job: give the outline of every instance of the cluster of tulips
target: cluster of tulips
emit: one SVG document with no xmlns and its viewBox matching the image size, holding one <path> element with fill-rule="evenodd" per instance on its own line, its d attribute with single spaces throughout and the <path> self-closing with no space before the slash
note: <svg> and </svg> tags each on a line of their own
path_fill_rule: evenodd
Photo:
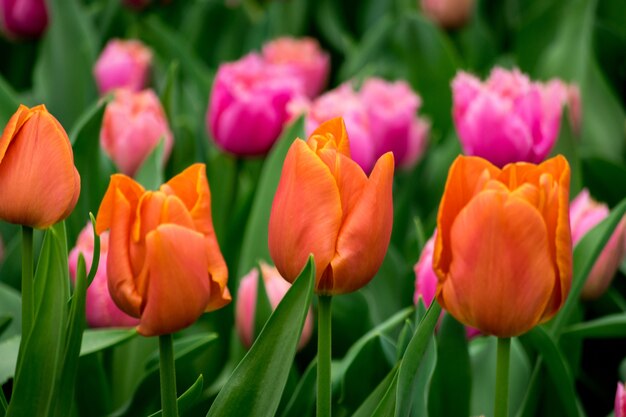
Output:
<svg viewBox="0 0 626 417">
<path fill-rule="evenodd" d="M 231 260 L 222 253 L 214 200 L 222 197 L 210 190 L 210 163 L 193 162 L 167 180 L 161 177 L 178 144 L 170 112 L 152 86 L 153 51 L 138 39 L 113 39 L 105 45 L 91 71 L 100 96 L 99 145 L 113 172 L 90 220 L 85 214 L 76 242 L 67 241 L 64 222 L 76 210 L 86 190 L 75 162 L 75 141 L 45 105 L 20 106 L 4 127 L 0 143 L 0 220 L 21 226 L 21 333 L 12 384 L 0 390 L 0 416 L 71 415 L 78 362 L 86 328 L 132 328 L 141 336 L 159 338 L 161 416 L 176 417 L 192 395 L 178 397 L 174 335 L 191 327 L 206 313 L 216 315 L 231 303 L 239 342 L 248 351 L 219 382 L 208 415 L 275 415 L 290 369 L 275 373 L 270 387 L 247 386 L 250 377 L 262 372 L 268 360 L 292 362 L 297 350 L 305 348 L 315 333 L 318 339 L 314 369 L 316 416 L 329 417 L 333 409 L 334 373 L 332 342 L 332 299 L 362 290 L 378 275 L 390 249 L 395 223 L 398 187 L 427 155 L 429 143 L 438 139 L 421 96 L 405 80 L 369 76 L 344 82 L 324 93 L 331 77 L 331 57 L 314 38 L 278 37 L 237 60 L 220 64 L 213 78 L 203 122 L 213 150 L 238 162 L 255 158 L 280 165 L 266 214 L 255 204 L 264 232 L 254 244 L 267 253 L 258 268 L 239 270 L 233 281 Z M 485 80 L 461 70 L 451 79 L 452 117 L 460 152 L 449 166 L 430 238 L 413 247 L 415 285 L 409 335 L 388 378 L 371 395 L 355 415 L 410 415 L 412 387 L 432 337 L 451 317 L 463 326 L 465 339 L 495 336 L 498 340 L 493 414 L 498 417 L 509 415 L 511 339 L 523 335 L 555 347 L 579 299 L 598 300 L 606 293 L 626 255 L 626 204 L 613 211 L 593 199 L 586 188 L 570 196 L 573 167 L 555 148 L 563 124 L 579 136 L 584 112 L 579 86 L 556 78 L 538 82 L 519 70 L 494 66 Z M 424 13 L 445 27 L 455 27 L 467 20 L 469 6 L 452 14 L 436 2 L 422 1 Z M 48 19 L 45 5 L 38 1 L 34 18 L 14 36 L 32 36 L 44 29 Z M 574 247 L 581 242 L 593 242 L 583 279 L 576 282 Z M 48 366 L 33 346 L 54 339 L 60 360 Z M 74 288 L 47 302 L 55 274 Z M 626 392 L 618 382 L 614 417 L 626 417 Z M 55 331 L 41 330 L 54 318 L 61 324 Z M 561 362 L 549 372 L 571 372 Z M 42 366 L 41 380 L 30 370 L 31 366 Z M 37 240 L 34 230 L 46 230 L 43 243 Z M 55 308 L 64 312 L 49 319 L 44 317 Z M 150 2 L 127 2 L 140 10 Z M 145 177 L 153 164 L 158 174 Z M 0 314 L 0 336 L 5 325 Z"/>
</svg>

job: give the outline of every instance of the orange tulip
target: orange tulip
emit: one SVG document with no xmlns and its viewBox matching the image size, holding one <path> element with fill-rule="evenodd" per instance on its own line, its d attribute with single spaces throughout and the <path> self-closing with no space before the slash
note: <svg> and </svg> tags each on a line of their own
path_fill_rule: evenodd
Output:
<svg viewBox="0 0 626 417">
<path fill-rule="evenodd" d="M 316 280 L 315 289 L 318 294 L 331 295 L 352 292 L 367 284 L 377 272 L 384 258 L 390 239 L 393 218 L 392 189 L 394 162 L 392 153 L 387 153 L 380 157 L 368 178 L 359 165 L 350 158 L 349 143 L 343 120 L 336 118 L 322 124 L 312 133 L 307 142 L 297 138 L 289 150 L 285 160 L 279 185 L 273 203 L 269 226 L 269 247 L 271 256 L 281 275 L 292 283 L 303 268 L 310 253 L 314 255 L 316 270 Z"/>
<path fill-rule="evenodd" d="M 230 302 L 231 298 L 227 286 L 227 268 L 217 243 L 211 216 L 211 198 L 204 164 L 194 164 L 155 191 L 145 191 L 143 187 L 132 179 L 122 174 L 113 175 L 97 215 L 96 230 L 99 235 L 110 228 L 108 263 L 108 287 L 113 299 L 120 309 L 131 316 L 141 319 L 137 331 L 144 336 L 161 335 L 175 332 L 192 324 L 203 312 L 218 309 Z"/>
<path fill-rule="evenodd" d="M 569 191 L 570 171 L 568 163 L 561 155 L 540 164 L 518 163 L 507 165 L 501 170 L 482 158 L 459 156 L 451 166 L 438 214 L 438 232 L 435 245 L 433 266 L 438 277 L 437 299 L 441 305 L 460 321 L 485 333 L 503 337 L 516 336 L 551 318 L 564 303 L 570 288 L 572 271 L 572 247 L 569 222 Z"/>
<path fill-rule="evenodd" d="M 77 202 L 80 191 L 80 177 L 74 165 L 72 148 L 67 135 L 60 123 L 48 112 L 43 104 L 30 109 L 21 104 L 17 111 L 9 120 L 0 139 L 0 215 L 0 219 L 13 223 L 39 228 L 46 228 L 66 218 L 73 210 Z"/>
</svg>

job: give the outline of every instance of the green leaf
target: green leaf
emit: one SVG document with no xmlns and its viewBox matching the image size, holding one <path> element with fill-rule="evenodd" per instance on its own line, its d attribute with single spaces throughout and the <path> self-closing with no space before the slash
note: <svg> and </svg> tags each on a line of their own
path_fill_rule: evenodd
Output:
<svg viewBox="0 0 626 417">
<path fill-rule="evenodd" d="M 20 334 L 21 324 L 21 300 L 19 292 L 1 282 L 0 283 L 0 315 L 11 317 L 11 321 L 6 329 L 2 332 L 0 332 L 0 342 Z M 18 240 L 20 240 L 18 235 Z"/>
<path fill-rule="evenodd" d="M 392 384 L 395 388 L 395 381 L 397 380 L 398 368 L 399 365 L 396 365 L 371 393 L 367 398 L 351 417 L 369 417 L 373 416 L 382 400 L 383 400 L 387 392 L 393 391 Z"/>
<path fill-rule="evenodd" d="M 0 335 L 8 328 L 11 323 L 13 319 L 13 317 L 11 316 L 0 316 Z"/>
<path fill-rule="evenodd" d="M 35 320 L 30 334 L 23 338 L 18 368 L 16 374 L 13 392 L 7 416 L 49 416 L 54 404 L 58 378 L 60 378 L 65 350 L 65 333 L 67 322 L 69 291 L 69 278 L 65 230 L 63 223 L 59 223 L 48 229 L 45 236 L 35 275 Z"/>
<path fill-rule="evenodd" d="M 537 326 L 521 337 L 538 350 L 542 356 L 559 395 L 561 404 L 567 416 L 576 417 L 585 415 L 577 396 L 574 384 L 574 379 L 565 359 L 552 338 L 541 326 Z"/>
<path fill-rule="evenodd" d="M 413 388 L 412 395 L 414 401 L 410 411 L 410 415 L 417 416 L 428 416 L 428 412 L 429 396 L 435 372 L 436 366 L 439 361 L 436 339 L 432 335 L 427 347 L 419 367 Z"/>
<path fill-rule="evenodd" d="M 585 282 L 596 260 L 613 233 L 618 224 L 626 213 L 626 198 L 621 203 L 612 210 L 609 216 L 587 233 L 574 248 L 573 261 L 573 276 L 571 289 L 565 304 L 550 324 L 551 334 L 558 337 L 562 329 L 568 322 L 573 310 L 578 303 L 579 297 Z"/>
<path fill-rule="evenodd" d="M 202 395 L 203 383 L 203 377 L 204 376 L 200 375 L 191 387 L 182 394 L 177 400 L 177 406 L 178 410 L 181 415 L 195 404 Z M 162 416 L 162 410 L 150 415 L 149 417 L 158 417 Z"/>
<path fill-rule="evenodd" d="M 304 136 L 304 121 L 302 117 L 286 128 L 281 136 L 272 149 L 266 160 L 262 170 L 256 193 L 241 245 L 241 251 L 239 263 L 234 276 L 240 276 L 246 273 L 256 265 L 259 260 L 270 261 L 268 243 L 268 224 L 275 192 L 278 186 L 284 160 L 292 143 L 296 138 Z"/>
<path fill-rule="evenodd" d="M 130 329 L 89 329 L 85 330 L 81 347 L 80 356 L 84 356 L 116 346 L 129 340 L 137 335 L 135 327 Z"/>
<path fill-rule="evenodd" d="M 564 329 L 562 336 L 582 338 L 626 338 L 626 313 L 608 315 L 594 320 L 575 324 Z"/>
<path fill-rule="evenodd" d="M 15 335 L 10 338 L 4 340 L 0 342 L 0 356 L 2 359 L 0 362 L 0 385 L 2 385 L 14 376 L 18 355 L 19 348 L 21 339 L 19 335 Z"/>
<path fill-rule="evenodd" d="M 257 280 L 257 294 L 255 306 L 254 316 L 253 339 L 256 339 L 257 335 L 259 335 L 264 326 L 271 315 L 272 309 L 268 296 L 264 281 L 262 268 L 257 268 L 258 273 Z"/>
<path fill-rule="evenodd" d="M 136 181 L 140 183 L 145 189 L 152 190 L 158 189 L 164 182 L 163 172 L 164 168 L 163 163 L 163 158 L 165 146 L 165 142 L 163 138 L 161 138 L 158 144 L 150 153 L 142 163 L 135 176 Z"/>
<path fill-rule="evenodd" d="M 626 168 L 625 166 L 606 159 L 594 157 L 582 158 L 582 171 L 585 183 L 594 197 L 600 201 L 606 202 L 610 206 L 616 205 L 626 194 L 626 181 L 616 181 L 616 179 L 626 179 Z"/>
<path fill-rule="evenodd" d="M 315 274 L 315 267 L 311 256 L 307 264 L 274 312 L 254 344 L 239 364 L 218 395 L 207 415 L 212 417 L 229 415 L 253 417 L 262 416 L 275 416 L 289 373 L 311 300 Z"/>
<path fill-rule="evenodd" d="M 34 83 L 34 89 L 39 99 L 44 102 L 52 114 L 65 126 L 72 125 L 88 105 L 94 101 L 97 97 L 92 71 L 96 56 L 96 40 L 89 16 L 85 11 L 82 4 L 76 0 L 51 0 L 47 2 L 50 22 L 45 36 L 42 42 L 38 61 L 35 68 Z"/>
<path fill-rule="evenodd" d="M 160 100 L 162 104 L 171 126 L 173 124 L 173 120 L 176 113 L 176 104 L 177 82 L 179 71 L 179 65 L 178 61 L 172 61 L 167 70 L 167 74 L 165 80 L 165 84 L 162 89 L 160 96 Z"/>
<path fill-rule="evenodd" d="M 20 102 L 17 95 L 13 89 L 6 81 L 4 77 L 0 76 L 0 126 L 4 126 L 8 121 L 12 115 L 16 112 L 20 104 Z"/>
<path fill-rule="evenodd" d="M 315 357 L 310 363 L 302 376 L 281 415 L 281 417 L 300 416 L 304 416 L 309 415 L 314 407 L 316 396 L 317 366 L 317 360 Z"/>
</svg>

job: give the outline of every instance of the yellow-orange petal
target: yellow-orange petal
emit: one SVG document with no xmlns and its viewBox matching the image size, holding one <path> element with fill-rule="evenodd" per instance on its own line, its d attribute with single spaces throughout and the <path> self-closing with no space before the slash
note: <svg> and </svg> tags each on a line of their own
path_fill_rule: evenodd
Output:
<svg viewBox="0 0 626 417">
<path fill-rule="evenodd" d="M 351 156 L 348 136 L 343 118 L 339 117 L 329 120 L 319 125 L 308 138 L 307 143 L 316 153 L 323 149 L 333 149 L 346 156 L 349 157 Z"/>
<path fill-rule="evenodd" d="M 0 218 L 9 222 L 27 225 L 38 228 L 45 228 L 63 219 L 65 214 L 71 212 L 72 206 L 76 192 L 76 183 L 74 162 L 70 143 L 66 133 L 58 123 L 43 107 L 39 106 L 25 114 L 23 109 L 14 124 L 18 125 L 21 119 L 26 118 L 10 137 L 8 133 L 2 137 L 2 146 L 4 153 L 0 163 Z"/>
<path fill-rule="evenodd" d="M 279 184 L 273 202 L 269 223 L 268 238 L 270 254 L 282 276 L 292 283 L 305 265 L 310 253 L 314 254 L 317 274 L 315 278 L 317 282 L 335 254 L 335 247 L 342 217 L 341 200 L 335 180 L 328 168 L 303 140 L 296 139 L 289 149 L 283 167 Z"/>
<path fill-rule="evenodd" d="M 131 208 L 131 211 L 134 212 L 141 196 L 144 192 L 144 188 L 138 183 L 128 176 L 121 174 L 115 174 L 111 176 L 109 185 L 100 205 L 96 219 L 96 233 L 100 234 L 106 230 L 111 228 L 111 224 L 114 220 L 113 213 L 113 209 L 118 191 L 122 193 Z"/>
<path fill-rule="evenodd" d="M 490 178 L 498 177 L 500 170 L 488 161 L 478 157 L 458 156 L 450 167 L 447 180 L 438 213 L 437 226 L 438 231 L 433 252 L 433 268 L 440 279 L 446 275 L 452 258 L 450 236 L 451 227 L 457 215 Z"/>
<path fill-rule="evenodd" d="M 109 196 L 111 203 L 109 216 L 114 220 L 111 224 L 109 238 L 109 249 L 107 263 L 108 287 L 112 298 L 121 310 L 134 317 L 140 317 L 143 294 L 139 292 L 135 282 L 131 265 L 130 254 L 131 230 L 133 207 L 120 187 L 112 190 L 113 195 Z"/>
<path fill-rule="evenodd" d="M 213 228 L 211 212 L 211 196 L 208 181 L 206 175 L 206 169 L 204 164 L 197 163 L 192 165 L 163 185 L 160 189 L 167 194 L 174 194 L 181 199 L 189 211 L 194 221 L 196 230 L 206 234 L 213 233 Z"/>
<path fill-rule="evenodd" d="M 208 259 L 208 270 L 211 288 L 211 293 L 209 302 L 205 310 L 207 312 L 219 309 L 231 302 L 232 298 L 227 286 L 228 276 L 227 266 L 220 250 L 215 234 L 205 236 L 206 251 Z"/>
<path fill-rule="evenodd" d="M 349 208 L 345 216 L 338 236 L 336 253 L 331 263 L 333 281 L 328 283 L 324 282 L 315 290 L 319 293 L 328 294 L 339 294 L 352 292 L 366 285 L 373 277 L 380 267 L 387 251 L 391 235 L 393 220 L 393 205 L 392 192 L 394 168 L 394 161 L 393 154 L 389 152 L 379 158 L 363 190 Z M 344 165 L 340 165 L 340 174 L 345 172 L 344 181 L 348 181 Z M 348 159 L 346 163 L 358 164 Z M 349 187 L 345 186 L 340 191 L 344 191 Z M 328 287 L 321 287 L 324 283 Z"/>
<path fill-rule="evenodd" d="M 207 271 L 208 262 L 205 249 L 204 236 L 200 233 L 177 225 L 163 224 L 146 235 L 146 261 L 149 265 L 149 280 L 145 304 L 142 310 L 138 332 L 145 336 L 152 336 L 173 333 L 194 323 L 205 309 L 210 297 L 210 284 Z"/>
<path fill-rule="evenodd" d="M 458 215 L 451 229 L 452 258 L 447 275 L 440 282 L 438 290 L 438 301 L 457 319 L 486 333 L 502 337 L 516 336 L 538 324 L 554 288 L 555 274 L 549 250 L 548 234 L 545 223 L 536 208 L 530 205 L 526 200 L 501 191 L 485 191 L 474 197 Z"/>
<path fill-rule="evenodd" d="M 41 105 L 30 109 L 22 104 L 20 104 L 17 111 L 12 116 L 7 123 L 0 138 L 0 162 L 2 161 L 10 144 L 15 137 L 16 132 L 20 129 L 25 122 L 33 116 L 33 110 L 38 110 L 45 109 L 45 106 Z"/>
</svg>

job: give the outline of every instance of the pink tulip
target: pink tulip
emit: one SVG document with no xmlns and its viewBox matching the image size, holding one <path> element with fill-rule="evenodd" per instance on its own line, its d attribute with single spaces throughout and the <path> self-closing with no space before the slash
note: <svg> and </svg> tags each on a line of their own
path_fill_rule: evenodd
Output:
<svg viewBox="0 0 626 417">
<path fill-rule="evenodd" d="M 150 50 L 138 40 L 129 40 L 127 41 L 116 39 L 109 41 L 95 64 L 94 73 L 97 85 L 101 94 L 105 94 L 111 90 L 118 88 L 127 88 L 136 92 L 141 90 L 146 87 L 152 58 L 152 54 Z"/>
<path fill-rule="evenodd" d="M 374 153 L 376 158 L 388 151 L 392 151 L 397 164 L 402 167 L 411 167 L 422 154 L 425 148 L 429 124 L 416 116 L 421 104 L 421 98 L 411 90 L 410 86 L 404 81 L 389 82 L 378 78 L 370 78 L 364 82 L 360 92 L 362 101 L 367 109 L 370 122 L 372 139 L 375 149 Z"/>
<path fill-rule="evenodd" d="M 330 68 L 329 56 L 321 49 L 317 40 L 310 38 L 297 39 L 288 37 L 282 37 L 274 40 L 264 45 L 262 51 L 263 58 L 270 64 L 279 66 L 289 73 L 303 80 L 305 94 L 310 98 L 317 96 L 322 90 L 328 77 Z"/>
<path fill-rule="evenodd" d="M 616 395 L 615 399 L 614 410 L 615 417 L 626 417 L 626 394 L 624 384 L 618 382 L 617 387 Z"/>
<path fill-rule="evenodd" d="M 421 0 L 421 5 L 423 13 L 430 19 L 442 27 L 449 29 L 458 28 L 464 25 L 469 20 L 474 4 L 474 0 Z"/>
<path fill-rule="evenodd" d="M 584 285 L 581 295 L 582 299 L 597 299 L 604 293 L 611 283 L 621 262 L 626 254 L 626 220 L 622 220 L 617 227 L 595 263 Z M 573 244 L 577 244 L 586 234 L 590 230 L 610 214 L 607 205 L 596 202 L 590 196 L 588 190 L 583 189 L 570 205 L 570 220 Z"/>
<path fill-rule="evenodd" d="M 418 304 L 420 297 L 427 308 L 430 305 L 436 296 L 438 279 L 433 269 L 433 255 L 435 238 L 435 233 L 426 243 L 421 253 L 418 261 L 414 267 L 415 278 L 415 283 L 414 304 Z M 479 330 L 465 325 L 467 338 L 470 339 L 480 334 Z"/>
<path fill-rule="evenodd" d="M 302 94 L 303 88 L 302 80 L 282 70 L 278 67 L 267 63 L 257 54 L 249 54 L 238 61 L 224 64 L 219 67 L 212 89 L 206 119 L 207 127 L 218 146 L 232 154 L 247 156 L 266 154 L 281 133 L 284 124 L 290 118 L 286 107 L 291 100 Z"/>
<path fill-rule="evenodd" d="M 464 72 L 459 72 L 452 82 L 453 98 L 453 117 L 464 152 L 469 155 L 480 156 L 500 167 L 512 162 L 524 161 L 538 163 L 544 160 L 553 147 L 558 135 L 563 104 L 559 83 L 554 81 L 544 84 L 530 81 L 528 77 L 516 69 L 510 71 L 500 68 L 494 68 L 489 78 L 483 83 L 477 78 Z"/>
<path fill-rule="evenodd" d="M 236 308 L 236 325 L 237 331 L 242 342 L 247 348 L 251 347 L 255 338 L 254 330 L 256 305 L 257 301 L 257 286 L 259 275 L 258 270 L 255 268 L 241 279 L 237 293 Z M 264 285 L 272 310 L 276 308 L 291 286 L 280 274 L 277 269 L 261 261 L 260 265 L 262 281 Z M 311 310 L 309 310 L 298 346 L 298 350 L 302 348 L 307 344 L 311 337 L 313 325 L 313 319 Z"/>
<path fill-rule="evenodd" d="M 116 306 L 109 293 L 107 281 L 107 264 L 109 233 L 105 232 L 100 237 L 100 257 L 97 271 L 93 281 L 87 290 L 86 299 L 86 316 L 87 322 L 90 327 L 132 327 L 139 324 L 139 320 L 131 317 L 124 313 Z M 87 273 L 91 267 L 94 247 L 94 239 L 93 230 L 90 222 L 80 233 L 75 247 L 69 252 L 69 262 L 70 276 L 73 282 L 75 282 L 79 254 L 82 254 L 85 260 Z"/>
<path fill-rule="evenodd" d="M 164 160 L 168 159 L 173 143 L 173 137 L 169 127 L 165 113 L 157 96 L 152 90 L 146 90 L 136 93 L 125 89 L 115 90 L 115 99 L 107 105 L 100 134 L 101 145 L 106 153 L 113 161 L 121 172 L 132 177 L 146 158 L 163 138 L 164 142 Z"/>
<path fill-rule="evenodd" d="M 45 0 L 0 0 L 0 22 L 3 31 L 9 38 L 34 37 L 38 37 L 43 33 L 47 26 L 48 22 L 48 15 Z"/>
</svg>

